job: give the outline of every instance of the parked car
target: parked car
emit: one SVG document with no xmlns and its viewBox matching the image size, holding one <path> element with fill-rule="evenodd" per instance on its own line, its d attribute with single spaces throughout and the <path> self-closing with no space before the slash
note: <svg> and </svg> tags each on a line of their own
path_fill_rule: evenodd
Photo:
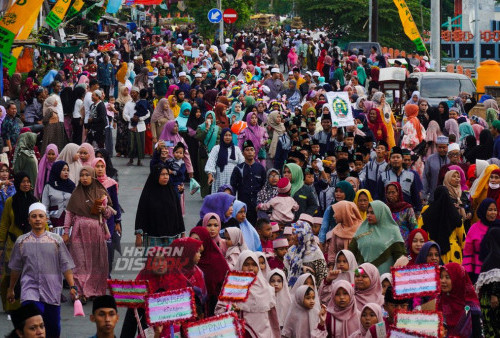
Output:
<svg viewBox="0 0 500 338">
<path fill-rule="evenodd" d="M 453 102 L 453 98 L 457 96 L 462 92 L 466 92 L 472 94 L 476 92 L 476 88 L 472 80 L 465 75 L 445 72 L 427 72 L 423 73 L 414 73 L 410 74 L 410 79 L 416 79 L 417 90 L 420 92 L 421 98 L 425 99 L 429 102 L 429 106 L 437 107 L 441 101 Z"/>
<path fill-rule="evenodd" d="M 374 46 L 377 48 L 377 54 L 381 54 L 381 47 L 379 43 L 377 42 L 350 42 L 347 47 L 347 50 L 352 51 L 353 49 L 357 49 L 358 51 L 362 50 L 363 51 L 363 55 L 367 57 L 370 55 L 371 47 Z"/>
</svg>

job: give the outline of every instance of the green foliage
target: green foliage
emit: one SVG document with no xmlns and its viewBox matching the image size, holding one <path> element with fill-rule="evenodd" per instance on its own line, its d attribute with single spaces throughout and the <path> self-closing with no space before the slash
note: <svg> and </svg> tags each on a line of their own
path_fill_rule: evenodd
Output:
<svg viewBox="0 0 500 338">
<path fill-rule="evenodd" d="M 306 27 L 319 27 L 324 26 L 329 28 L 333 38 L 343 41 L 368 41 L 368 1 L 364 0 L 296 0 L 296 7 L 298 16 L 300 16 Z M 397 9 L 392 0 L 378 0 L 379 18 L 379 41 L 382 45 L 400 49 L 411 50 L 415 49 L 414 45 L 407 37 L 404 32 Z M 419 0 L 407 0 L 406 2 L 411 11 L 414 20 L 420 32 L 422 32 L 420 16 L 421 11 L 420 7 Z M 428 8 L 423 7 L 422 13 L 425 30 L 430 28 L 430 12 Z"/>
<path fill-rule="evenodd" d="M 293 5 L 293 2 L 290 0 L 256 0 L 255 9 L 255 13 L 267 13 L 284 16 L 291 13 Z"/>
<path fill-rule="evenodd" d="M 209 22 L 207 17 L 208 11 L 212 8 L 216 8 L 217 4 L 217 0 L 187 0 L 186 3 L 187 7 L 187 11 L 195 20 L 199 32 L 204 36 L 213 37 L 218 26 L 218 24 L 213 24 Z M 255 13 L 255 0 L 222 0 L 222 9 L 231 8 L 237 11 L 238 15 L 238 19 L 235 24 L 231 25 L 225 24 L 225 29 L 235 30 L 244 27 L 250 20 L 250 16 Z"/>
</svg>

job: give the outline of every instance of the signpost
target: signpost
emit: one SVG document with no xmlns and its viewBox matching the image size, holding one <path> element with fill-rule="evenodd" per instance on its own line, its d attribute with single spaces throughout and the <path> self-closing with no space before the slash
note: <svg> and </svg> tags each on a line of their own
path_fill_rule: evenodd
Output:
<svg viewBox="0 0 500 338">
<path fill-rule="evenodd" d="M 237 13 L 234 9 L 228 8 L 226 10 L 225 8 L 223 15 L 223 19 L 225 23 L 232 24 L 237 21 L 238 17 Z"/>
<path fill-rule="evenodd" d="M 216 8 L 212 8 L 208 13 L 208 20 L 212 23 L 219 23 L 222 19 L 222 12 L 218 9 Z"/>
</svg>

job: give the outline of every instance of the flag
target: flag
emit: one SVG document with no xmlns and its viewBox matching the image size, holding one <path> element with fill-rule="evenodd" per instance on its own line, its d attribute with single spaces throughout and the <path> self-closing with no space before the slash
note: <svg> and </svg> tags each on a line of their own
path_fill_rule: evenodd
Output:
<svg viewBox="0 0 500 338">
<path fill-rule="evenodd" d="M 74 16 L 80 11 L 84 4 L 84 1 L 82 0 L 75 0 L 75 1 L 68 11 L 67 17 L 70 18 Z"/>
<path fill-rule="evenodd" d="M 49 13 L 46 18 L 46 21 L 49 26 L 54 29 L 57 29 L 59 25 L 62 21 L 70 5 L 71 0 L 58 0 L 54 7 L 52 9 Z"/>
<path fill-rule="evenodd" d="M 423 41 L 421 37 L 417 27 L 413 19 L 410 11 L 404 0 L 393 0 L 395 4 L 398 9 L 399 14 L 402 24 L 405 33 L 411 41 L 415 43 L 417 51 L 423 51 L 423 52 L 427 51 Z"/>
<path fill-rule="evenodd" d="M 113 14 L 117 13 L 122 3 L 122 0 L 109 0 L 106 9 L 106 13 Z"/>
</svg>

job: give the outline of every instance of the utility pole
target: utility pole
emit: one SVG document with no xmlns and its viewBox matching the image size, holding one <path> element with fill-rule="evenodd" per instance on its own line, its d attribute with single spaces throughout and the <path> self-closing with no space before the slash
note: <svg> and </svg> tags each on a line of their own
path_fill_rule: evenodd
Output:
<svg viewBox="0 0 500 338">
<path fill-rule="evenodd" d="M 219 40 L 221 46 L 224 42 L 224 22 L 222 18 L 221 19 L 219 23 Z M 217 6 L 219 10 L 223 13 L 222 7 L 221 0 L 217 0 Z"/>
<path fill-rule="evenodd" d="M 371 13 L 372 17 L 372 24 L 371 37 L 370 41 L 377 42 L 378 40 L 378 0 L 371 0 L 372 4 L 372 9 Z"/>
<path fill-rule="evenodd" d="M 369 23 L 368 25 L 369 29 L 369 33 L 368 40 L 370 42 L 372 42 L 372 17 L 373 13 L 372 12 L 373 4 L 373 0 L 369 0 Z"/>
<path fill-rule="evenodd" d="M 475 53 L 475 65 L 476 71 L 480 64 L 481 52 L 480 48 L 480 44 L 481 38 L 479 30 L 479 0 L 475 0 L 475 8 L 474 13 L 475 11 L 474 24 L 474 31 Z M 476 72 L 476 79 L 477 77 L 477 70 Z"/>
<path fill-rule="evenodd" d="M 430 47 L 431 57 L 431 65 L 437 72 L 441 71 L 441 53 L 440 42 L 441 36 L 440 32 L 441 28 L 440 19 L 440 0 L 431 0 L 431 43 Z"/>
</svg>

